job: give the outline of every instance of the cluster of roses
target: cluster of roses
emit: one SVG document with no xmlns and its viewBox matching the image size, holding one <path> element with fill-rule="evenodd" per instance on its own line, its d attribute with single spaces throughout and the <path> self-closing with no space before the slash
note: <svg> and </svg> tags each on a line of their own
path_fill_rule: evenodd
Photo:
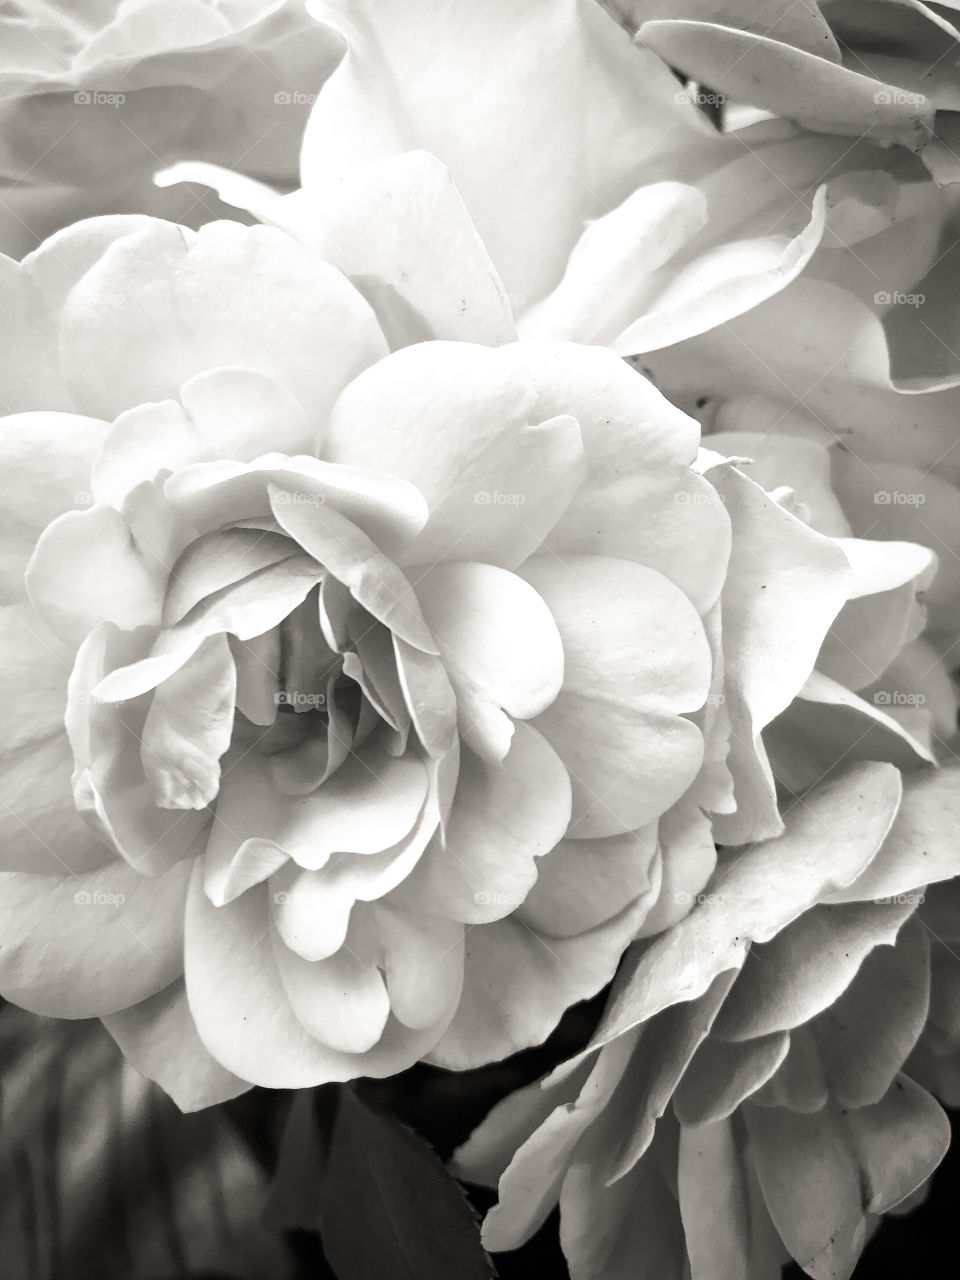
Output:
<svg viewBox="0 0 960 1280">
<path fill-rule="evenodd" d="M 613 984 L 602 1021 L 582 1054 L 500 1104 L 455 1158 L 461 1176 L 501 1187 L 483 1232 L 490 1248 L 516 1248 L 561 1203 L 561 1240 L 574 1280 L 768 1280 L 792 1256 L 815 1279 L 849 1275 L 878 1216 L 921 1195 L 949 1140 L 941 1102 L 960 1104 L 960 787 L 955 670 L 960 664 L 960 372 L 953 113 L 960 104 L 960 33 L 924 5 L 527 0 L 302 4 L 272 0 L 86 0 L 66 16 L 50 6 L 8 6 L 0 18 L 1 263 L 3 769 L 0 773 L 0 993 L 51 1017 L 100 1017 L 131 1062 L 190 1110 L 259 1086 L 294 1088 L 399 1072 L 421 1060 L 465 1070 L 543 1042 L 569 1007 Z"/>
</svg>

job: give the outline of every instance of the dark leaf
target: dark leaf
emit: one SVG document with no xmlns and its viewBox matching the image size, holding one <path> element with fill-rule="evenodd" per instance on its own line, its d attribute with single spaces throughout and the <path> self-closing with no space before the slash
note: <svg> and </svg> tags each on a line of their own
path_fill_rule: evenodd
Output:
<svg viewBox="0 0 960 1280">
<path fill-rule="evenodd" d="M 495 1280 L 496 1272 L 480 1241 L 477 1217 L 465 1194 L 430 1147 L 397 1120 L 369 1108 L 349 1086 L 334 1092 L 328 1089 L 317 1091 L 311 1116 L 302 1098 L 293 1103 L 271 1201 L 271 1220 L 281 1227 L 311 1227 L 321 1233 L 325 1255 L 339 1280 L 458 1280 Z M 304 1188 L 317 1187 L 311 1212 Z"/>
<path fill-rule="evenodd" d="M 302 1090 L 295 1094 L 289 1110 L 264 1218 L 273 1230 L 280 1231 L 300 1229 L 318 1231 L 320 1226 L 319 1214 L 321 1190 L 333 1128 L 335 1124 L 340 1090 L 337 1085 L 314 1091 Z"/>
<path fill-rule="evenodd" d="M 281 1245 L 259 1226 L 266 1193 L 263 1176 L 239 1137 L 218 1108 L 187 1115 L 128 1065 L 98 1022 L 62 1022 L 32 1016 L 8 1005 L 0 1010 L 0 1239 L 3 1243 L 2 1274 L 14 1280 L 73 1280 L 80 1275 L 105 1280 L 153 1280 L 164 1276 L 215 1275 L 241 1280 L 281 1280 L 286 1271 Z"/>
</svg>

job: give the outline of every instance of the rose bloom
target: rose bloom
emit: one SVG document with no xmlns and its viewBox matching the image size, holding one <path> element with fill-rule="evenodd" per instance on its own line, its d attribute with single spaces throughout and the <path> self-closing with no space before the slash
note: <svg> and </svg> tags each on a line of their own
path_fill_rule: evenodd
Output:
<svg viewBox="0 0 960 1280">
<path fill-rule="evenodd" d="M 301 0 L 76 0 L 66 5 L 29 1 L 3 5 L 0 26 L 0 251 L 18 257 L 54 231 L 79 217 L 102 212 L 150 212 L 195 225 L 223 215 L 222 208 L 204 192 L 160 192 L 152 185 L 152 174 L 170 160 L 188 157 L 238 166 L 281 184 L 295 184 L 300 142 L 308 111 L 326 76 L 342 55 L 343 43 L 334 32 L 309 19 Z"/>
<path fill-rule="evenodd" d="M 769 741 L 781 783 L 803 789 L 823 774 L 829 740 L 833 759 L 883 757 L 910 768 L 944 754 L 955 735 L 957 700 L 950 676 L 960 639 L 958 560 L 951 550 L 960 535 L 960 511 L 952 439 L 957 393 L 946 376 L 894 380 L 882 322 L 891 302 L 935 274 L 952 226 L 947 204 L 914 155 L 845 139 L 806 136 L 778 138 L 753 130 L 751 146 L 721 138 L 706 152 L 685 114 L 656 79 L 645 86 L 644 133 L 618 124 L 648 58 L 597 8 L 578 24 L 561 5 L 550 11 L 554 63 L 545 70 L 522 41 L 511 74 L 519 82 L 516 97 L 491 90 L 498 114 L 481 120 L 451 95 L 451 65 L 467 77 L 478 47 L 497 36 L 500 9 L 477 19 L 476 38 L 466 41 L 439 19 L 432 34 L 444 52 L 432 89 L 443 110 L 429 112 L 404 73 L 412 53 L 391 27 L 389 5 L 380 31 L 390 84 L 361 34 L 319 97 L 303 148 L 304 188 L 288 197 L 205 166 L 182 165 L 170 176 L 211 182 L 225 198 L 324 250 L 329 234 L 321 229 L 361 174 L 355 159 L 402 145 L 391 119 L 410 119 L 415 137 L 435 143 L 465 178 L 471 206 L 483 219 L 504 279 L 541 292 L 511 295 L 523 338 L 603 343 L 652 376 L 665 395 L 718 434 L 715 444 L 807 522 L 827 535 L 926 544 L 942 563 L 933 583 L 913 551 L 898 559 L 891 544 L 885 572 L 903 571 L 845 611 L 841 636 Z M 548 115 L 564 68 L 617 142 L 585 146 L 579 134 L 549 138 L 563 160 L 551 170 L 555 198 L 513 211 L 492 158 Z M 889 627 L 867 621 L 881 589 L 908 595 L 929 590 L 924 609 L 888 615 Z M 326 6 L 322 13 L 350 35 L 350 22 Z M 599 213 L 577 237 L 576 218 Z M 598 47 L 611 61 L 605 74 L 596 65 Z M 743 829 L 720 836 L 739 843 Z"/>
<path fill-rule="evenodd" d="M 289 1088 L 401 1070 L 424 1056 L 446 1067 L 472 1067 L 543 1040 L 566 1008 L 609 982 L 625 945 L 681 918 L 716 866 L 715 840 L 744 844 L 784 830 L 763 731 L 805 685 L 851 606 L 875 603 L 871 624 L 910 634 L 915 588 L 934 568 L 925 548 L 833 539 L 814 530 L 718 454 L 698 452 L 698 426 L 609 350 L 569 343 L 518 342 L 503 288 L 443 165 L 417 152 L 362 171 L 314 229 L 326 257 L 278 230 L 217 222 L 197 233 L 147 218 L 98 218 L 60 232 L 21 264 L 6 262 L 4 574 L 8 730 L 5 761 L 2 994 L 28 1009 L 59 1017 L 100 1016 L 133 1062 L 187 1107 L 207 1104 L 253 1083 Z"/>
<path fill-rule="evenodd" d="M 500 1203 L 488 1214 L 483 1236 L 490 1249 L 513 1249 L 532 1234 L 559 1200 L 561 1240 L 573 1280 L 682 1280 L 716 1276 L 774 1280 L 791 1257 L 815 1280 L 848 1278 L 881 1213 L 912 1207 L 950 1142 L 948 1118 L 922 1084 L 957 1076 L 956 1040 L 947 1052 L 948 1029 L 956 1033 L 955 960 L 937 925 L 949 921 L 948 938 L 956 938 L 955 884 L 940 884 L 960 872 L 955 833 L 960 811 L 960 770 L 915 777 L 903 789 L 892 766 L 865 762 L 813 791 L 791 812 L 784 837 L 725 858 L 690 914 L 665 935 L 634 948 L 617 978 L 607 1010 L 587 1051 L 499 1104 L 457 1155 L 454 1167 L 468 1179 L 499 1186 Z"/>
<path fill-rule="evenodd" d="M 841 683 L 863 694 L 852 711 L 835 689 L 808 689 L 817 721 L 826 702 L 840 757 L 847 745 L 864 753 L 893 721 L 913 739 L 898 759 L 890 742 L 878 754 L 905 764 L 951 750 L 956 730 L 957 697 L 951 682 L 960 636 L 956 547 L 960 528 L 955 420 L 960 397 L 955 306 L 957 229 L 951 201 L 934 185 L 921 161 L 879 125 L 864 138 L 812 136 L 783 121 L 759 120 L 729 136 L 712 136 L 692 94 L 598 5 L 534 4 L 518 26 L 512 5 L 423 7 L 415 12 L 437 55 L 424 80 L 414 73 L 420 43 L 408 39 L 410 5 L 387 3 L 368 24 L 363 5 L 314 4 L 313 11 L 343 33 L 351 50 L 318 97 L 304 140 L 301 191 L 285 198 L 234 176 L 187 164 L 172 176 L 210 182 L 224 198 L 311 243 L 340 192 L 369 161 L 423 144 L 449 165 L 508 288 L 522 337 L 606 344 L 650 375 L 668 398 L 724 437 L 770 491 L 794 493 L 792 510 L 826 533 L 925 544 L 941 559 L 926 630 L 893 647 L 866 645 Z M 786 44 L 830 34 L 824 18 L 805 11 L 776 29 Z M 874 83 L 831 62 L 824 48 L 819 59 L 807 52 L 792 64 L 795 77 L 819 60 L 846 87 Z M 895 7 L 898 21 L 953 41 L 947 27 Z M 827 5 L 845 34 L 852 39 L 852 8 Z M 464 100 L 459 85 L 483 78 L 484 101 Z M 700 22 L 654 22 L 659 30 L 714 31 Z M 814 471 L 822 502 L 796 501 L 797 492 L 811 489 Z M 634 5 L 648 34 L 656 5 Z M 495 57 L 511 30 L 509 64 Z M 889 5 L 858 7 L 887 16 Z"/>
</svg>

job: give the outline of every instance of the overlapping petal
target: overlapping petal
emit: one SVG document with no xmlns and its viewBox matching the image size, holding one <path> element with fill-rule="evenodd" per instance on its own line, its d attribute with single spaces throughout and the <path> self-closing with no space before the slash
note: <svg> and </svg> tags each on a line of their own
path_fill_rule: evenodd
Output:
<svg viewBox="0 0 960 1280">
<path fill-rule="evenodd" d="M 688 1257 L 694 1276 L 760 1274 L 792 1255 L 811 1276 L 849 1275 L 875 1218 L 922 1185 L 945 1150 L 949 1127 L 935 1100 L 903 1071 L 925 1023 L 930 989 L 929 932 L 918 917 L 925 881 L 949 880 L 958 872 L 955 845 L 948 834 L 957 791 L 957 771 L 909 783 L 901 806 L 895 771 L 876 764 L 856 766 L 793 809 L 784 836 L 722 862 L 702 901 L 685 920 L 650 945 L 640 944 L 618 978 L 610 1005 L 586 1054 L 500 1104 L 455 1159 L 461 1174 L 488 1182 L 500 1178 L 500 1200 L 483 1227 L 490 1248 L 512 1248 L 527 1238 L 560 1198 L 562 1243 L 574 1277 L 626 1273 L 681 1275 Z M 659 1209 L 642 1250 L 630 1204 Z M 919 867 L 921 842 L 932 860 L 928 875 Z M 909 880 L 913 890 L 892 895 L 882 890 Z M 846 935 L 837 965 L 828 957 Z M 928 889 L 930 903 L 949 886 Z M 881 997 L 890 1016 L 876 1017 Z"/>
</svg>

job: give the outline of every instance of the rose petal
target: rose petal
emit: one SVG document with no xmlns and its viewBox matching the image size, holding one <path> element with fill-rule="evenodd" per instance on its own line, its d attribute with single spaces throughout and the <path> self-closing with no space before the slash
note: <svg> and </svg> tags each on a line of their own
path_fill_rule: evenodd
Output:
<svg viewBox="0 0 960 1280">
<path fill-rule="evenodd" d="M 536 395 L 512 348 L 491 349 L 465 343 L 427 342 L 394 353 L 357 379 L 341 394 L 331 416 L 324 453 L 330 461 L 381 468 L 418 486 L 431 509 L 426 528 L 404 553 L 403 564 L 431 564 L 439 560 L 478 560 L 513 568 L 532 552 L 560 516 L 579 484 L 582 449 L 578 426 L 570 417 L 531 420 Z"/>
<path fill-rule="evenodd" d="M 179 392 L 179 401 L 139 405 L 120 414 L 113 426 L 93 469 L 92 488 L 96 498 L 118 506 L 124 495 L 142 481 L 152 479 L 162 470 L 173 471 L 190 464 L 223 459 L 251 461 L 269 449 L 292 455 L 309 452 L 313 432 L 302 407 L 294 395 L 260 370 L 235 369 L 212 369 L 188 380 Z"/>
<path fill-rule="evenodd" d="M 394 1016 L 405 1026 L 425 1030 L 446 1020 L 459 1001 L 463 982 L 464 929 L 458 922 L 407 911 L 395 901 L 387 899 L 373 904 L 370 908 L 378 941 L 384 951 L 384 976 Z"/>
<path fill-rule="evenodd" d="M 310 118 L 302 155 L 303 186 L 324 192 L 336 176 L 383 157 L 421 146 L 446 164 L 508 289 L 529 303 L 555 285 L 584 220 L 602 211 L 636 185 L 625 177 L 673 128 L 686 133 L 672 100 L 669 73 L 653 58 L 633 51 L 626 36 L 603 13 L 535 0 L 518 23 L 516 9 L 504 0 L 491 0 L 482 13 L 462 2 L 442 9 L 426 4 L 370 7 L 325 0 L 316 13 L 345 35 L 352 51 L 327 83 Z M 467 102 L 460 89 L 467 83 L 478 90 Z M 423 65 L 422 48 L 433 51 L 429 65 Z"/>
<path fill-rule="evenodd" d="M 12 603 L 22 591 L 22 579 L 37 539 L 47 524 L 71 509 L 87 505 L 91 500 L 90 469 L 109 427 L 102 421 L 73 414 L 49 412 L 24 412 L 4 417 L 0 434 L 0 566 L 0 583 L 6 603 Z"/>
<path fill-rule="evenodd" d="M 728 1117 L 777 1070 L 789 1050 L 791 1038 L 785 1033 L 774 1033 L 768 1036 L 734 1044 L 709 1037 L 703 1042 L 689 1065 L 675 1093 L 673 1103 L 675 1113 L 682 1125 L 711 1125 Z"/>
<path fill-rule="evenodd" d="M 145 777 L 152 787 L 158 806 L 171 809 L 203 809 L 216 799 L 221 779 L 220 761 L 230 745 L 234 724 L 236 670 L 225 635 L 210 636 L 187 662 L 155 691 L 142 728 L 140 751 Z"/>
<path fill-rule="evenodd" d="M 830 903 L 894 899 L 925 884 L 952 879 L 960 873 L 960 857 L 956 837 L 957 825 L 960 820 L 960 769 L 949 767 L 937 772 L 929 771 L 905 778 L 903 799 L 892 827 L 878 854 L 852 884 L 840 888 L 824 900 Z"/>
<path fill-rule="evenodd" d="M 184 383 L 211 368 L 227 365 L 259 370 L 293 392 L 313 420 L 322 421 L 341 388 L 360 370 L 386 354 L 386 343 L 368 305 L 340 274 L 286 236 L 269 228 L 248 228 L 227 222 L 211 223 L 197 234 L 158 220 L 143 231 L 114 243 L 74 289 L 64 308 L 61 333 L 61 356 L 65 377 L 80 405 L 110 420 L 133 405 L 175 397 Z"/>
<path fill-rule="evenodd" d="M 324 259 L 342 271 L 371 302 L 394 350 L 414 341 L 440 337 L 494 347 L 517 337 L 510 304 L 491 260 L 444 165 L 426 151 L 411 151 L 343 174 L 319 190 L 302 190 L 297 204 L 280 199 L 261 214 L 262 220 L 283 227 L 318 249 Z"/>
<path fill-rule="evenodd" d="M 315 791 L 302 797 L 287 799 L 276 834 L 277 843 L 302 867 L 313 870 L 323 867 L 334 853 L 374 854 L 391 848 L 411 832 L 427 798 L 428 776 L 424 764 L 412 752 L 398 758 L 388 754 L 386 735 L 380 734 L 350 754 L 344 764 Z"/>
<path fill-rule="evenodd" d="M 703 756 L 703 738 L 694 723 L 679 716 L 643 710 L 588 694 L 562 692 L 555 701 L 536 721 L 536 725 L 566 765 L 573 788 L 573 811 L 570 832 L 575 837 L 602 837 L 636 829 L 658 817 L 686 791 L 699 771 Z"/>
<path fill-rule="evenodd" d="M 745 1115 L 764 1201 L 779 1234 L 793 1258 L 816 1280 L 849 1277 L 866 1239 L 867 1223 L 861 1197 L 859 1164 L 850 1149 L 842 1119 L 832 1104 L 820 1111 L 801 1116 L 785 1109 L 746 1107 Z"/>
<path fill-rule="evenodd" d="M 436 566 L 418 579 L 416 589 L 424 617 L 439 647 L 455 689 L 477 687 L 511 715 L 523 719 L 532 718 L 550 704 L 559 691 L 563 679 L 564 651 L 554 618 L 541 596 L 522 578 L 492 565 L 473 563 L 448 563 Z M 466 729 L 463 704 L 461 700 L 461 726 Z"/>
<path fill-rule="evenodd" d="M 585 932 L 617 914 L 641 896 L 650 904 L 655 900 L 660 886 L 655 823 L 640 830 L 600 839 L 582 840 L 562 839 L 547 857 L 539 862 L 536 881 L 515 913 L 518 918 L 542 936 L 569 937 Z"/>
<path fill-rule="evenodd" d="M 133 1005 L 169 985 L 181 973 L 183 904 L 191 865 L 181 862 L 157 880 L 142 876 L 116 859 L 105 866 L 76 875 L 59 877 L 13 873 L 3 874 L 1 902 L 3 945 L 0 949 L 0 989 L 7 1000 L 45 1016 L 79 1018 L 109 1014 Z"/>
<path fill-rule="evenodd" d="M 331 507 L 320 505 L 296 504 L 296 494 L 269 485 L 271 507 L 278 523 L 309 554 L 341 581 L 364 608 L 401 639 L 427 653 L 436 653 L 434 640 L 422 617 L 416 594 L 407 579 L 367 536 L 346 517 Z"/>
<path fill-rule="evenodd" d="M 75 647 L 98 625 L 107 620 L 124 629 L 159 623 L 163 586 L 161 576 L 145 557 L 120 513 L 102 503 L 81 512 L 67 512 L 48 526 L 40 538 L 26 572 L 26 586 L 31 599 L 47 624 L 67 643 Z"/>
<path fill-rule="evenodd" d="M 734 546 L 723 595 L 723 640 L 726 702 L 733 733 L 728 764 L 736 780 L 737 814 L 717 816 L 716 831 L 719 842 L 735 844 L 776 835 L 782 828 L 771 774 L 759 733 L 785 707 L 809 677 L 825 633 L 846 598 L 850 569 L 840 549 L 779 507 L 759 486 L 731 468 L 710 472 L 733 521 Z"/>
<path fill-rule="evenodd" d="M 922 1032 L 929 1004 L 929 949 L 926 930 L 920 921 L 914 917 L 906 922 L 894 947 L 880 946 L 867 956 L 848 989 L 814 1021 L 813 1028 L 830 1092 L 842 1107 L 857 1108 L 880 1103 Z M 883 1017 L 877 1017 L 877 1009 L 883 1008 Z"/>
<path fill-rule="evenodd" d="M 852 1143 L 861 1167 L 866 1207 L 872 1213 L 881 1214 L 898 1204 L 925 1182 L 943 1158 L 950 1143 L 950 1128 L 948 1118 L 934 1099 L 907 1076 L 901 1074 L 878 1104 L 849 1112 L 848 1121 Z"/>
<path fill-rule="evenodd" d="M 231 1071 L 265 1087 L 299 1088 L 366 1075 L 379 1078 L 404 1070 L 423 1056 L 441 1034 L 440 1027 L 414 1033 L 390 1018 L 378 1044 L 368 1054 L 341 1054 L 311 1037 L 293 1013 L 281 980 L 271 941 L 268 896 L 264 889 L 254 889 L 224 907 L 215 908 L 206 897 L 198 874 L 192 883 L 188 904 L 185 949 L 187 995 L 200 1037 L 210 1052 Z"/>
<path fill-rule="evenodd" d="M 432 1053 L 431 1061 L 450 1069 L 468 1069 L 542 1043 L 554 1029 L 567 1008 L 596 994 L 611 979 L 645 909 L 642 903 L 574 938 L 543 938 L 514 916 L 472 928 L 467 936 L 463 995 L 452 1022 Z"/>
<path fill-rule="evenodd" d="M 758 844 L 726 860 L 712 883 L 710 900 L 698 905 L 666 935 L 627 959 L 592 1045 L 603 1045 L 677 1001 L 697 999 L 720 972 L 741 965 L 749 943 L 769 940 L 833 889 L 850 885 L 875 855 L 890 828 L 900 800 L 899 773 L 889 765 L 865 764 L 852 767 L 842 778 L 823 785 L 791 812 L 786 832 L 775 844 Z"/>
<path fill-rule="evenodd" d="M 566 830 L 570 811 L 570 782 L 562 763 L 541 735 L 527 724 L 518 723 L 509 751 L 500 765 L 493 765 L 470 752 L 465 752 L 443 843 L 436 839 L 397 895 L 410 909 L 471 923 L 497 920 L 511 913 L 524 899 L 537 877 L 535 858 L 548 854 Z"/>
<path fill-rule="evenodd" d="M 364 1053 L 375 1046 L 383 1034 L 390 1011 L 390 1002 L 383 976 L 375 963 L 355 953 L 348 942 L 326 959 L 309 960 L 288 949 L 275 938 L 275 955 L 284 990 L 294 1013 L 309 1034 L 323 1044 L 346 1054 Z"/>
<path fill-rule="evenodd" d="M 522 577 L 535 588 L 553 616 L 563 643 L 563 687 L 567 692 L 643 710 L 680 713 L 700 708 L 710 688 L 713 661 L 700 617 L 688 598 L 662 574 L 637 563 L 598 556 L 540 556 L 531 558 L 522 568 Z"/>
<path fill-rule="evenodd" d="M 103 1023 L 125 1056 L 140 1073 L 161 1086 L 182 1111 L 190 1112 L 221 1103 L 247 1091 L 251 1086 L 222 1067 L 205 1049 L 198 1037 L 187 1003 L 184 985 L 182 979 L 129 1009 L 104 1017 Z"/>
</svg>

